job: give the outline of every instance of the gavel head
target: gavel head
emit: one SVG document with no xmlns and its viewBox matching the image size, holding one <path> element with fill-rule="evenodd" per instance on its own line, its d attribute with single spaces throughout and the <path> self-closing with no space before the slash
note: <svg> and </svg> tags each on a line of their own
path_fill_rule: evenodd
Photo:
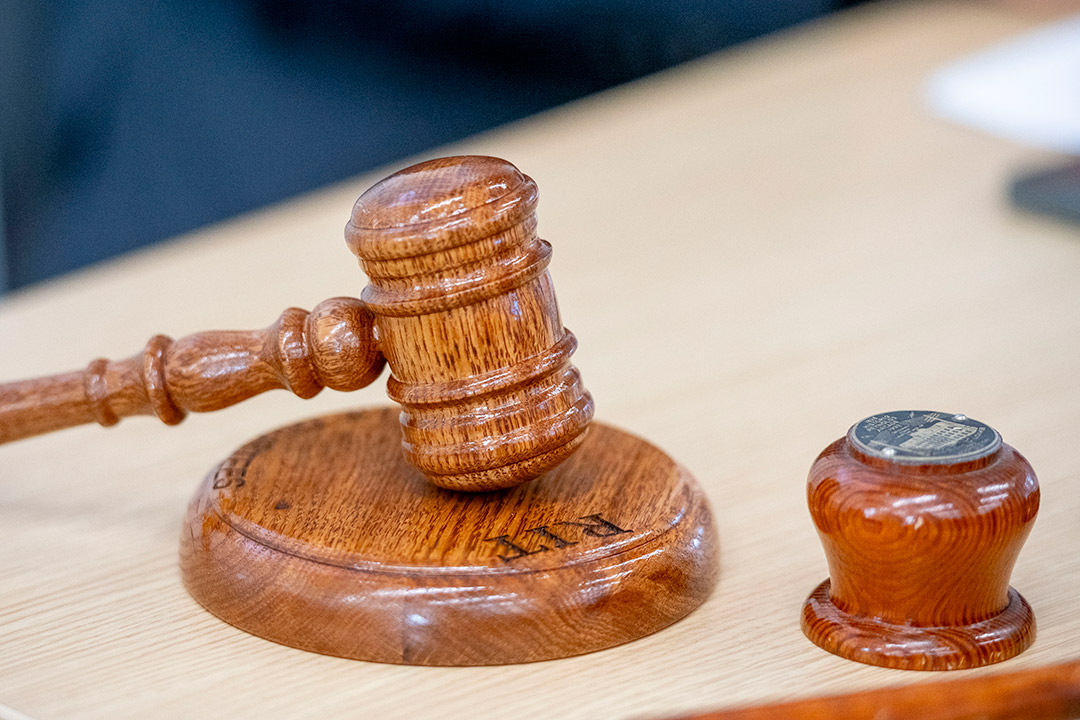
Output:
<svg viewBox="0 0 1080 720">
<path fill-rule="evenodd" d="M 376 317 L 376 339 L 392 371 L 387 394 L 402 406 L 403 450 L 408 461 L 439 486 L 460 490 L 482 491 L 514 486 L 558 465 L 581 444 L 593 413 L 593 403 L 570 359 L 577 341 L 562 325 L 548 269 L 552 248 L 536 234 L 537 185 L 508 162 L 494 158 L 466 156 L 440 159 L 412 166 L 379 182 L 357 200 L 344 234 L 370 281 L 361 296 Z"/>
</svg>

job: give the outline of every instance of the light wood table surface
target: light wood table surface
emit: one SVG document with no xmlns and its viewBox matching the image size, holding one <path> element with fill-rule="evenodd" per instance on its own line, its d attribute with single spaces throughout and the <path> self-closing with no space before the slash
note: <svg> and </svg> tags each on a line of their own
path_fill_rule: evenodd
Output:
<svg viewBox="0 0 1080 720">
<path fill-rule="evenodd" d="M 85 427 L 0 447 L 0 703 L 35 718 L 219 717 L 604 718 L 636 717 L 944 678 L 861 666 L 827 654 L 804 639 L 797 624 L 801 602 L 828 571 L 804 502 L 805 475 L 816 454 L 857 420 L 874 412 L 911 408 L 963 412 L 993 425 L 1032 462 L 1042 481 L 1043 508 L 1012 579 L 1038 614 L 1038 641 L 1029 651 L 995 670 L 1039 666 L 1080 653 L 1080 231 L 1013 212 L 1003 197 L 1012 171 L 1047 160 L 1036 152 L 933 120 L 922 106 L 921 83 L 941 63 L 1022 32 L 1036 21 L 1014 8 L 946 2 L 929 4 L 877 4 L 661 74 L 430 154 L 470 152 L 507 157 L 541 185 L 540 231 L 556 250 L 551 268 L 565 321 L 582 342 L 576 361 L 597 401 L 597 417 L 647 437 L 686 465 L 707 490 L 719 522 L 723 575 L 704 607 L 666 631 L 626 646 L 572 659 L 509 667 L 440 669 L 379 665 L 323 657 L 272 644 L 222 624 L 186 596 L 176 565 L 177 539 L 186 502 L 206 470 L 243 442 L 271 428 L 325 412 L 387 404 L 382 383 L 350 395 L 327 392 L 307 402 L 279 392 L 168 429 L 150 418 L 128 419 L 115 428 Z M 8 380 L 83 367 L 94 356 L 126 357 L 158 331 L 177 337 L 202 329 L 262 327 L 290 304 L 309 308 L 329 295 L 358 294 L 365 283 L 341 237 L 352 203 L 383 170 L 10 297 L 0 304 L 0 377 Z"/>
</svg>

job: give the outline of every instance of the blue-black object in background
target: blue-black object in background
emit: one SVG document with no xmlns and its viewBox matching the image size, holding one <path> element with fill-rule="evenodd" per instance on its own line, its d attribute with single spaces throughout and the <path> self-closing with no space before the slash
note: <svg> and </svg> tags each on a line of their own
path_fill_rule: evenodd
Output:
<svg viewBox="0 0 1080 720">
<path fill-rule="evenodd" d="M 163 0 L 144 4 L 111 0 L 8 3 L 0 14 L 0 67 L 3 236 L 0 240 L 0 290 L 22 286 L 205 224 L 332 182 L 825 12 L 835 3 L 824 0 L 415 0 L 411 2 L 264 0 Z"/>
<path fill-rule="evenodd" d="M 1012 181 L 1010 188 L 1010 197 L 1013 204 L 1018 208 L 1036 213 L 1048 215 L 1080 224 L 1080 161 L 1072 160 L 1066 164 L 1047 169 L 1023 173 Z"/>
</svg>

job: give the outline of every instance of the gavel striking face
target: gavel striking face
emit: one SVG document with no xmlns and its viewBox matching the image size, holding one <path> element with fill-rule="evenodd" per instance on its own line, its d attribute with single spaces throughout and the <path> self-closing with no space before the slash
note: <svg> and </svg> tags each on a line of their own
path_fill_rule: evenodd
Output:
<svg viewBox="0 0 1080 720">
<path fill-rule="evenodd" d="M 156 335 L 141 354 L 119 362 L 93 361 L 85 371 L 0 386 L 0 443 L 95 420 L 106 426 L 127 415 L 154 414 L 170 425 L 180 421 L 188 411 L 217 410 L 272 388 L 282 387 L 309 398 L 325 387 L 349 391 L 375 381 L 385 360 L 392 370 L 387 392 L 402 408 L 403 449 L 408 461 L 438 485 L 452 489 L 482 491 L 512 486 L 537 476 L 561 462 L 582 442 L 593 413 L 593 403 L 570 359 L 577 340 L 562 326 L 548 269 L 551 247 L 536 236 L 536 184 L 506 161 L 484 157 L 456 157 L 421 163 L 385 179 L 360 196 L 345 231 L 348 243 L 371 280 L 361 299 L 335 298 L 320 304 L 310 314 L 292 307 L 265 331 L 201 333 L 176 341 Z"/>
</svg>

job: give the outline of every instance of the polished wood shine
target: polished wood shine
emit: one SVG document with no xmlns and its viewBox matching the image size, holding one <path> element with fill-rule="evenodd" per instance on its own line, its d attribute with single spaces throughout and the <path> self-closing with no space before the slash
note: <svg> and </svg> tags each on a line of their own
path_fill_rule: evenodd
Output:
<svg viewBox="0 0 1080 720">
<path fill-rule="evenodd" d="M 815 589 L 802 608 L 802 628 L 809 639 L 830 652 L 852 660 L 892 668 L 919 670 L 948 670 L 975 667 L 1005 660 L 1025 650 L 1035 639 L 1035 619 L 1026 601 L 1008 585 L 1013 566 L 1035 519 L 1041 496 L 1032 466 L 1007 443 L 980 460 L 944 465 L 904 465 L 863 454 L 845 437 L 826 447 L 810 469 L 807 492 L 811 514 L 828 558 L 830 578 Z"/>
<path fill-rule="evenodd" d="M 106 432 L 90 426 L 0 446 L 0 702 L 38 720 L 89 720 L 253 717 L 512 720 L 622 720 L 960 679 L 1051 665 L 1080 655 L 1080 473 L 1075 442 L 1080 419 L 1080 245 L 1075 228 L 1009 211 L 1000 187 L 1016 168 L 1057 161 L 1028 148 L 933 119 L 919 93 L 928 75 L 945 63 L 1033 28 L 1034 19 L 993 2 L 863 2 L 848 11 L 437 151 L 441 155 L 483 152 L 511 159 L 541 186 L 540 231 L 556 248 L 551 268 L 564 321 L 582 342 L 574 360 L 600 404 L 598 419 L 644 436 L 690 470 L 711 500 L 722 545 L 722 576 L 708 602 L 664 631 L 610 650 L 554 662 L 474 668 L 417 667 L 349 661 L 269 643 L 217 620 L 189 597 L 174 562 L 184 506 L 210 466 L 266 430 L 321 414 L 387 404 L 382 381 L 350 394 L 326 392 L 305 403 L 280 390 L 164 432 L 148 419 Z M 917 404 L 966 409 L 992 422 L 1034 466 L 1043 487 L 1043 506 L 1011 579 L 1038 615 L 1038 640 L 1007 663 L 947 675 L 903 672 L 843 660 L 806 640 L 798 626 L 799 607 L 829 572 L 802 491 L 812 459 L 854 420 L 881 408 Z M 178 336 L 201 329 L 226 306 L 237 327 L 256 327 L 280 309 L 360 292 L 357 268 L 338 239 L 353 202 L 391 169 L 351 180 L 0 300 L 0 378 L 11 379 L 76 367 L 108 348 L 141 348 L 150 321 Z"/>
<path fill-rule="evenodd" d="M 717 577 L 717 541 L 707 501 L 690 475 L 660 450 L 627 433 L 597 423 L 572 458 L 535 481 L 512 489 L 487 493 L 457 493 L 430 485 L 400 454 L 397 412 L 389 408 L 317 418 L 270 433 L 241 448 L 208 476 L 189 508 L 181 545 L 183 580 L 194 598 L 218 617 L 251 633 L 297 648 L 357 659 L 418 665 L 481 665 L 526 662 L 575 655 L 614 646 L 657 631 L 688 614 L 708 597 Z"/>
<path fill-rule="evenodd" d="M 340 297 L 323 301 L 310 312 L 289 307 L 272 326 L 260 331 L 213 331 L 194 334 L 175 341 L 164 335 L 153 336 L 141 353 L 121 361 L 95 360 L 83 371 L 0 385 L 0 443 L 96 421 L 103 426 L 115 425 L 122 418 L 135 415 L 155 415 L 168 425 L 178 424 L 189 412 L 207 412 L 225 408 L 267 390 L 285 388 L 302 398 L 311 398 L 326 387 L 347 392 L 368 385 L 378 377 L 385 363 L 374 342 L 373 316 L 358 299 Z"/>
<path fill-rule="evenodd" d="M 94 421 L 108 427 L 128 415 L 154 414 L 167 424 L 178 424 L 189 411 L 215 411 L 272 388 L 287 388 L 306 399 L 323 389 L 354 390 L 375 380 L 387 360 L 392 371 L 387 393 L 402 406 L 402 448 L 410 462 L 441 487 L 481 492 L 516 485 L 557 466 L 581 444 L 593 415 L 593 402 L 570 358 L 578 343 L 562 324 L 548 268 L 552 247 L 536 235 L 538 191 L 535 182 L 503 159 L 464 155 L 425 162 L 395 173 L 372 187 L 356 201 L 345 238 L 371 281 L 359 300 L 338 297 L 320 304 L 312 314 L 291 307 L 265 332 L 204 332 L 177 341 L 155 335 L 141 354 L 120 362 L 94 360 L 85 371 L 0 386 L 0 443 Z"/>
<path fill-rule="evenodd" d="M 536 235 L 538 191 L 535 182 L 504 159 L 468 156 L 439 159 L 412 166 L 381 181 L 358 198 L 345 231 L 348 244 L 371 281 L 361 296 L 376 317 L 379 343 L 392 371 L 387 393 L 402 406 L 403 447 L 408 460 L 438 485 L 452 489 L 487 490 L 512 486 L 537 476 L 561 462 L 581 443 L 593 414 L 593 402 L 570 358 L 577 345 L 573 335 L 563 327 L 548 271 L 551 246 Z"/>
<path fill-rule="evenodd" d="M 1045 667 L 958 680 L 940 681 L 840 695 L 680 716 L 679 720 L 890 720 L 1065 720 L 1080 717 L 1080 660 Z"/>
</svg>

